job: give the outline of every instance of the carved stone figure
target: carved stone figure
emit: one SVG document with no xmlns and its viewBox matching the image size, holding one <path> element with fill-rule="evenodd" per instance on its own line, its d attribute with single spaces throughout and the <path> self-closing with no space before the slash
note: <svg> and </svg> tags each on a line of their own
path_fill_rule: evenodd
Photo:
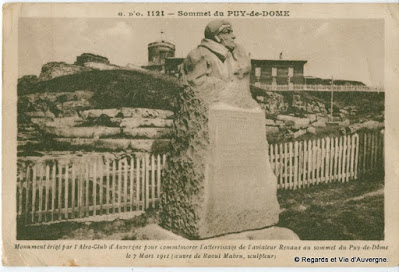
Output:
<svg viewBox="0 0 399 272">
<path fill-rule="evenodd" d="M 249 76 L 251 68 L 251 63 L 249 55 L 243 48 L 234 42 L 235 36 L 231 24 L 224 20 L 216 20 L 209 23 L 205 30 L 205 38 L 201 41 L 200 45 L 189 53 L 183 64 L 182 75 L 183 86 L 192 88 L 209 103 L 222 102 L 232 105 L 250 108 L 257 107 L 257 103 L 251 98 L 249 87 Z"/>
</svg>

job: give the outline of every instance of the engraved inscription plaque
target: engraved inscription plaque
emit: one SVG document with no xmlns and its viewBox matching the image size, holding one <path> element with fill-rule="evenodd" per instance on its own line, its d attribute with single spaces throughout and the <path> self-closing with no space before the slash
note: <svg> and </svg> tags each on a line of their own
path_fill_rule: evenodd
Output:
<svg viewBox="0 0 399 272">
<path fill-rule="evenodd" d="M 276 194 L 277 186 L 276 179 L 268 161 L 267 146 L 265 135 L 265 128 L 264 113 L 260 108 L 250 109 L 243 109 L 223 106 L 223 103 L 211 107 L 209 115 L 210 157 L 208 161 L 207 181 L 205 185 L 206 194 L 206 214 L 202 236 L 213 236 L 225 233 L 241 231 L 251 229 L 257 229 L 273 225 L 278 222 L 279 208 Z"/>
</svg>

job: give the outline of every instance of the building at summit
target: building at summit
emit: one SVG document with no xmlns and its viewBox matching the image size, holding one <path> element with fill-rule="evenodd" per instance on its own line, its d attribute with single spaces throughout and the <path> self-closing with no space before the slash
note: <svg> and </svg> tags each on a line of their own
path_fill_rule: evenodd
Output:
<svg viewBox="0 0 399 272">
<path fill-rule="evenodd" d="M 251 65 L 252 67 L 250 81 L 251 79 L 251 84 L 272 85 L 328 85 L 334 84 L 337 85 L 360 85 L 364 86 L 363 82 L 347 80 L 340 80 L 324 79 L 316 77 L 304 76 L 304 71 L 307 60 L 296 60 L 284 59 L 281 52 L 278 59 L 251 59 Z M 149 70 L 156 71 L 176 77 L 179 75 L 179 67 L 185 59 L 182 57 L 176 57 L 175 54 L 176 48 L 174 44 L 162 38 L 159 40 L 148 44 L 148 64 L 142 67 Z"/>
</svg>

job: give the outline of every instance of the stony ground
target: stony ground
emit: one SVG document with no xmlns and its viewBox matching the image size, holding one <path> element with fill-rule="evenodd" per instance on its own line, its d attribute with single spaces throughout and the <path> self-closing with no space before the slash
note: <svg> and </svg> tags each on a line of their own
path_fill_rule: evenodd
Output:
<svg viewBox="0 0 399 272">
<path fill-rule="evenodd" d="M 279 191 L 278 196 L 281 209 L 280 220 L 277 226 L 291 229 L 298 235 L 301 240 L 380 240 L 384 239 L 384 182 L 382 176 L 374 176 L 366 179 L 344 183 L 336 183 L 321 185 L 294 191 Z M 156 226 L 158 222 L 158 215 L 156 210 L 151 210 L 146 213 L 131 219 L 118 219 L 107 222 L 69 222 L 18 229 L 18 239 L 51 240 L 61 239 L 84 240 L 152 240 L 173 239 L 177 238 L 160 231 Z"/>
</svg>

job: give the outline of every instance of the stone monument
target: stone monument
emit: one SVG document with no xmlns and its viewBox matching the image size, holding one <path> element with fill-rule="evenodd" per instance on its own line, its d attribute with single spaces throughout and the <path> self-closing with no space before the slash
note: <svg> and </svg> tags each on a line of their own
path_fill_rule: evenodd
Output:
<svg viewBox="0 0 399 272">
<path fill-rule="evenodd" d="M 277 188 L 276 178 L 270 166 L 265 130 L 265 119 L 264 112 L 251 96 L 249 86 L 249 75 L 251 68 L 249 54 L 241 47 L 234 42 L 235 38 L 230 22 L 222 20 L 214 20 L 205 28 L 205 38 L 198 47 L 189 53 L 182 66 L 181 79 L 184 87 L 178 96 L 178 105 L 174 121 L 175 133 L 172 143 L 173 149 L 169 157 L 163 181 L 163 191 L 161 215 L 162 226 L 188 238 L 199 239 L 213 237 L 225 234 L 263 228 L 278 223 L 279 207 L 276 194 Z"/>
</svg>

